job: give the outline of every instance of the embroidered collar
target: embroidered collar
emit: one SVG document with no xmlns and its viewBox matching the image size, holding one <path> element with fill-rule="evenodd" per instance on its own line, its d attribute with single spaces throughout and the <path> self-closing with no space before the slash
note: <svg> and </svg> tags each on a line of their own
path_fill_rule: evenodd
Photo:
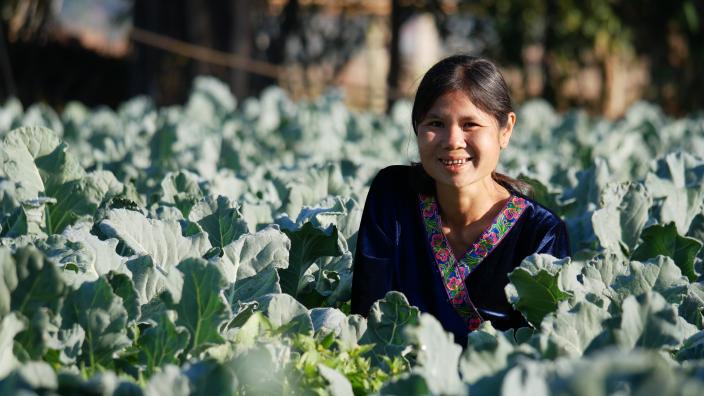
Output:
<svg viewBox="0 0 704 396">
<path fill-rule="evenodd" d="M 470 331 L 476 329 L 483 320 L 469 298 L 468 292 L 464 281 L 471 271 L 484 260 L 503 239 L 523 213 L 527 204 L 525 199 L 514 195 L 509 198 L 506 204 L 494 220 L 491 226 L 486 229 L 459 259 L 454 256 L 446 237 L 442 231 L 442 224 L 436 200 L 432 195 L 419 194 L 420 208 L 429 242 L 449 300 L 457 312 L 466 322 Z"/>
</svg>

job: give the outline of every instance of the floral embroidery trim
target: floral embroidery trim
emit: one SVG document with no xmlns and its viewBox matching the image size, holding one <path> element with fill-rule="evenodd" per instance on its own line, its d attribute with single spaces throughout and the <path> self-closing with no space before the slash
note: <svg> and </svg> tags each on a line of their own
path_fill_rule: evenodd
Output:
<svg viewBox="0 0 704 396">
<path fill-rule="evenodd" d="M 525 199 L 512 194 L 504 207 L 496 217 L 491 226 L 485 230 L 459 260 L 453 255 L 446 237 L 442 231 L 442 223 L 439 213 L 437 202 L 432 195 L 419 194 L 420 208 L 429 242 L 449 300 L 458 314 L 465 320 L 469 331 L 475 330 L 483 321 L 469 297 L 464 280 L 474 268 L 482 262 L 504 238 L 519 219 L 528 204 Z"/>
</svg>

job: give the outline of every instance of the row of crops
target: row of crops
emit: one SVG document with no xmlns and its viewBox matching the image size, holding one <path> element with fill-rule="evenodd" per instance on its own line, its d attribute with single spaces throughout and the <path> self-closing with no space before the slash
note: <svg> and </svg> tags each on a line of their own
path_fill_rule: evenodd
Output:
<svg viewBox="0 0 704 396">
<path fill-rule="evenodd" d="M 335 92 L 311 102 L 294 103 L 277 87 L 239 103 L 216 79 L 199 78 L 184 106 L 157 108 L 148 98 L 136 97 L 114 110 L 70 103 L 60 114 L 41 104 L 24 108 L 14 99 L 0 106 L 0 394 L 178 394 L 315 394 L 319 395 L 524 394 L 602 395 L 607 394 L 699 394 L 704 384 L 704 248 L 704 114 L 671 120 L 655 106 L 639 102 L 618 122 L 595 118 L 577 110 L 560 115 L 544 102 L 527 102 L 519 110 L 517 130 L 501 161 L 504 172 L 532 183 L 536 198 L 564 218 L 571 234 L 572 259 L 532 256 L 513 272 L 505 294 L 532 326 L 502 333 L 487 323 L 471 334 L 463 350 L 434 318 L 413 308 L 400 293 L 392 292 L 373 306 L 367 318 L 349 314 L 353 254 L 363 204 L 370 181 L 379 168 L 415 159 L 409 103 L 399 103 L 388 116 L 352 113 Z"/>
</svg>

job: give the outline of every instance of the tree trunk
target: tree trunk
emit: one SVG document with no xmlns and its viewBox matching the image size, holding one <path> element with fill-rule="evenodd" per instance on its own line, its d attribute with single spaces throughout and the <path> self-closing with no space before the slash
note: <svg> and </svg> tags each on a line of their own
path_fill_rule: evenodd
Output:
<svg viewBox="0 0 704 396">
<path fill-rule="evenodd" d="M 252 25 L 251 20 L 252 12 L 251 8 L 252 6 L 250 0 L 232 0 L 232 18 L 234 26 L 232 26 L 230 48 L 231 52 L 240 56 L 250 58 L 252 53 Z M 237 98 L 246 98 L 249 94 L 249 76 L 247 71 L 239 69 L 232 69 L 229 77 L 230 87 Z"/>
<path fill-rule="evenodd" d="M 11 65 L 9 60 L 9 56 L 5 36 L 5 24 L 0 22 L 0 71 L 3 84 L 0 89 L 0 98 L 3 102 L 8 98 L 16 95 Z"/>
<path fill-rule="evenodd" d="M 388 87 L 387 94 L 387 112 L 391 110 L 395 101 L 395 94 L 399 91 L 400 73 L 401 69 L 400 58 L 400 31 L 403 20 L 403 10 L 399 0 L 392 0 L 391 19 L 391 38 L 389 50 L 390 54 L 389 60 L 390 59 L 387 83 Z"/>
</svg>

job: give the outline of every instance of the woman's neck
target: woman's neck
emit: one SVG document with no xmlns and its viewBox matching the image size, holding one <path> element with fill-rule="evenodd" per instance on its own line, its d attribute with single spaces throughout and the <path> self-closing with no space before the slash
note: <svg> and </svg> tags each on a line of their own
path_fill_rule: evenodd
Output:
<svg viewBox="0 0 704 396">
<path fill-rule="evenodd" d="M 510 197 L 509 191 L 491 178 L 487 178 L 487 180 L 478 182 L 471 185 L 460 188 L 444 185 L 436 184 L 436 193 L 441 212 L 443 223 L 449 226 L 463 227 L 489 217 L 494 217 L 497 207 L 501 207 L 505 200 Z"/>
</svg>

